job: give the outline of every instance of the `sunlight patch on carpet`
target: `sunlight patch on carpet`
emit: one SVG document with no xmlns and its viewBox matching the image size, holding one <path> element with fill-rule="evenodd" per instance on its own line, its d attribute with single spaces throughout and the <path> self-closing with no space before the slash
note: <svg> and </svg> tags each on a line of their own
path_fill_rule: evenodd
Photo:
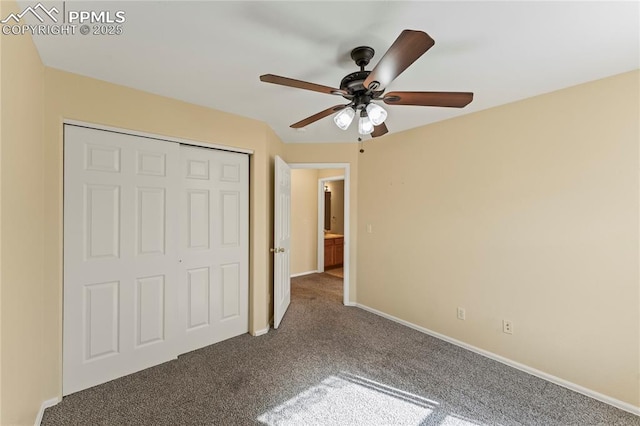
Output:
<svg viewBox="0 0 640 426">
<path fill-rule="evenodd" d="M 330 376 L 317 385 L 308 389 L 277 407 L 258 417 L 259 421 L 270 426 L 281 425 L 345 424 L 354 425 L 392 424 L 397 425 L 418 425 L 434 411 L 439 403 L 360 377 L 344 373 L 337 376 Z M 466 426 L 472 423 L 450 423 L 448 424 Z"/>
</svg>

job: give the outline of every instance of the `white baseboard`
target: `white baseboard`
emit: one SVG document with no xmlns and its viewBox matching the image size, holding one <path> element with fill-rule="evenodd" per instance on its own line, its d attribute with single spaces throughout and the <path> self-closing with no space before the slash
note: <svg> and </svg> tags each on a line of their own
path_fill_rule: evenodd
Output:
<svg viewBox="0 0 640 426">
<path fill-rule="evenodd" d="M 345 306 L 354 307 L 361 307 L 362 309 L 369 310 L 369 309 L 363 306 L 358 305 L 356 302 L 352 302 L 351 301 L 344 303 Z M 372 311 L 371 311 L 369 312 L 376 313 Z"/>
<path fill-rule="evenodd" d="M 34 426 L 40 426 L 41 422 L 42 421 L 45 409 L 52 407 L 56 405 L 60 402 L 60 399 L 56 397 L 42 402 L 40 409 L 34 423 Z"/>
<path fill-rule="evenodd" d="M 254 338 L 255 337 L 261 336 L 267 334 L 270 329 L 270 327 L 267 327 L 267 328 L 255 331 L 253 334 Z"/>
<path fill-rule="evenodd" d="M 408 327 L 476 353 L 527 373 L 597 400 L 628 412 L 635 415 L 640 416 L 640 407 L 635 406 L 584 387 L 536 369 L 466 343 L 431 330 L 417 325 L 361 304 L 355 303 L 357 307 Z"/>
<path fill-rule="evenodd" d="M 317 273 L 320 271 L 314 270 L 313 271 L 309 271 L 300 273 L 292 274 L 289 276 L 292 278 L 308 275 Z"/>
</svg>

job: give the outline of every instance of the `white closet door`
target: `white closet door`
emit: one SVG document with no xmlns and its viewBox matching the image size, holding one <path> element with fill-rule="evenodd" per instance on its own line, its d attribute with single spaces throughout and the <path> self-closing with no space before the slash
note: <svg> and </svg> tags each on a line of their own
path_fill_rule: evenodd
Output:
<svg viewBox="0 0 640 426">
<path fill-rule="evenodd" d="M 179 147 L 177 143 L 155 141 L 140 137 L 65 125 L 64 218 L 65 235 L 64 244 L 63 394 L 69 394 L 166 361 L 178 355 L 175 343 L 178 327 L 178 313 L 176 300 L 178 296 L 177 271 L 178 224 L 179 176 Z"/>
<path fill-rule="evenodd" d="M 206 346 L 248 331 L 248 155 L 185 146 L 181 146 L 181 187 L 179 270 L 181 275 L 180 304 L 181 347 L 184 352 Z"/>
</svg>

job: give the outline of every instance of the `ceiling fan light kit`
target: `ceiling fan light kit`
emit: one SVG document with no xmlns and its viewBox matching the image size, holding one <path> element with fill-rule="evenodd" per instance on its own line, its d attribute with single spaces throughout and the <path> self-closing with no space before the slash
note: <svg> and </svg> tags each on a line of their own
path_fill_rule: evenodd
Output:
<svg viewBox="0 0 640 426">
<path fill-rule="evenodd" d="M 374 129 L 374 125 L 373 124 L 369 118 L 364 111 L 363 111 L 359 120 L 358 129 L 359 134 L 363 135 L 367 135 L 372 133 Z"/>
<path fill-rule="evenodd" d="M 373 125 L 380 125 L 385 121 L 387 117 L 387 113 L 385 109 L 378 105 L 373 103 L 369 103 L 366 108 L 367 114 Z"/>
<path fill-rule="evenodd" d="M 387 112 L 381 107 L 370 102 L 366 107 L 366 109 L 361 109 L 358 129 L 360 135 L 365 135 L 373 133 L 373 127 L 383 123 L 387 116 Z M 335 124 L 342 130 L 347 130 L 353 120 L 355 113 L 354 107 L 347 107 L 337 113 L 334 117 Z"/>
<path fill-rule="evenodd" d="M 429 35 L 422 31 L 404 30 L 371 71 L 364 70 L 376 52 L 369 46 L 360 46 L 352 49 L 351 56 L 360 70 L 349 74 L 342 79 L 339 89 L 270 74 L 260 75 L 260 81 L 340 96 L 348 100 L 347 104 L 333 106 L 291 125 L 292 128 L 301 128 L 336 112 L 333 118 L 336 125 L 343 130 L 347 130 L 358 111 L 359 113 L 358 131 L 360 135 L 370 134 L 374 137 L 379 137 L 389 132 L 384 123 L 387 117 L 387 110 L 372 102 L 381 100 L 388 105 L 404 105 L 450 107 L 461 108 L 469 104 L 473 99 L 473 92 L 391 92 L 384 95 L 386 87 L 435 43 Z"/>
<path fill-rule="evenodd" d="M 355 112 L 351 107 L 343 109 L 334 116 L 334 122 L 340 129 L 345 130 L 349 127 L 355 116 Z"/>
</svg>

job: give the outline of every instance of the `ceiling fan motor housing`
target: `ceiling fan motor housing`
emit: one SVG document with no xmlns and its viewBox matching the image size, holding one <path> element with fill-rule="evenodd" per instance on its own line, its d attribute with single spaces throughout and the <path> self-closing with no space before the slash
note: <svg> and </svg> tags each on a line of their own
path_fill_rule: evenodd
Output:
<svg viewBox="0 0 640 426">
<path fill-rule="evenodd" d="M 356 71 L 345 76 L 342 80 L 340 84 L 340 89 L 345 90 L 354 95 L 361 91 L 366 91 L 363 84 L 365 80 L 370 73 L 370 71 Z"/>
<path fill-rule="evenodd" d="M 353 49 L 351 53 L 351 57 L 355 62 L 357 66 L 364 70 L 364 68 L 370 61 L 373 57 L 375 53 L 374 49 L 370 47 L 366 46 L 361 46 Z"/>
<path fill-rule="evenodd" d="M 364 82 L 372 71 L 364 71 L 364 67 L 369 64 L 375 53 L 373 48 L 366 46 L 355 47 L 351 52 L 351 57 L 360 68 L 360 70 L 349 74 L 343 78 L 340 84 L 340 88 L 350 94 L 344 98 L 352 100 L 352 105 L 357 109 L 363 109 L 373 99 L 378 97 L 385 91 L 374 92 L 371 87 L 368 89 L 364 87 Z"/>
<path fill-rule="evenodd" d="M 383 94 L 384 90 L 373 92 L 365 88 L 363 84 L 370 73 L 370 71 L 358 71 L 347 75 L 342 80 L 339 88 L 346 91 L 350 94 L 343 97 L 352 101 L 353 106 L 357 109 L 366 106 L 371 100 L 379 98 Z"/>
</svg>

